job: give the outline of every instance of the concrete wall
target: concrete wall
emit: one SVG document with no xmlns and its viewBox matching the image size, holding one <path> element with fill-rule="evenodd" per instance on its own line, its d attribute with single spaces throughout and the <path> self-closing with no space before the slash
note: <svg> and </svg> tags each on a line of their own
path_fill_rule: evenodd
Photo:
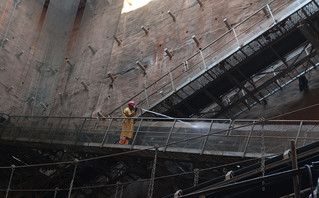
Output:
<svg viewBox="0 0 319 198">
<path fill-rule="evenodd" d="M 15 39 L 10 40 L 11 45 L 19 47 L 3 47 L 0 55 L 1 95 L 0 103 L 4 112 L 15 114 L 78 116 L 96 116 L 96 112 L 100 111 L 105 115 L 133 96 L 138 92 L 168 71 L 183 62 L 200 48 L 205 46 L 228 30 L 222 19 L 227 18 L 231 25 L 236 25 L 248 16 L 268 2 L 267 0 L 242 0 L 238 1 L 202 0 L 204 7 L 200 7 L 196 0 L 181 0 L 177 1 L 163 0 L 154 0 L 145 6 L 134 11 L 121 14 L 123 1 L 111 0 L 102 1 L 94 0 L 87 1 L 85 9 L 64 18 L 52 22 L 47 18 L 54 2 L 59 0 L 51 0 L 38 39 L 35 39 L 44 1 L 34 0 L 32 1 L 23 1 L 18 7 L 19 12 L 13 14 L 12 23 L 22 24 L 18 26 L 10 27 L 10 32 L 15 35 Z M 9 20 L 12 9 L 13 0 L 7 0 L 0 3 L 0 33 L 5 34 L 5 25 Z M 137 66 L 136 61 L 140 61 L 147 66 L 146 74 Z M 21 48 L 25 49 L 25 54 L 18 59 L 14 56 Z M 172 60 L 163 52 L 166 47 L 174 54 Z M 192 39 L 193 34 L 200 40 L 199 48 Z M 167 13 L 169 9 L 176 17 L 175 23 Z M 114 39 L 114 34 L 123 42 L 119 46 Z M 141 26 L 148 28 L 149 32 L 146 36 Z M 112 85 L 109 73 L 116 78 Z M 97 51 L 94 53 L 89 49 L 89 44 Z M 65 61 L 65 57 L 69 58 L 72 66 Z M 30 54 L 31 47 L 35 46 L 34 52 Z M 13 84 L 14 89 L 6 91 Z M 10 8 L 6 14 L 8 3 Z M 59 33 L 55 32 L 64 29 Z"/>
<path fill-rule="evenodd" d="M 32 46 L 37 34 L 37 27 L 40 20 L 44 1 L 38 0 L 23 1 L 15 6 L 15 1 L 11 0 L 5 0 L 0 2 L 0 24 L 1 44 L 4 39 L 8 39 L 0 49 L 0 104 L 2 112 L 10 112 L 15 111 L 22 113 L 21 107 L 26 103 L 27 97 L 22 90 L 22 86 L 25 86 L 25 78 L 28 74 L 31 78 L 35 75 L 27 72 L 29 66 L 28 62 L 29 56 L 32 56 L 33 50 Z M 22 52 L 24 53 L 19 56 L 18 55 Z"/>
</svg>

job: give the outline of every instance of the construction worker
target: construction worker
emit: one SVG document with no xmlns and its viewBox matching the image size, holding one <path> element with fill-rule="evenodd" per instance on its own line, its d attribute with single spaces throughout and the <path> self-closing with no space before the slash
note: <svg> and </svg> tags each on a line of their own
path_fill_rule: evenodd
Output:
<svg viewBox="0 0 319 198">
<path fill-rule="evenodd" d="M 134 120 L 129 118 L 130 117 L 132 117 L 136 115 L 137 108 L 134 101 L 130 101 L 129 103 L 128 101 L 128 107 L 124 109 L 123 116 L 123 117 L 127 119 L 123 119 L 121 136 L 120 137 L 119 144 L 128 144 L 130 139 L 133 138 L 134 124 Z"/>
</svg>

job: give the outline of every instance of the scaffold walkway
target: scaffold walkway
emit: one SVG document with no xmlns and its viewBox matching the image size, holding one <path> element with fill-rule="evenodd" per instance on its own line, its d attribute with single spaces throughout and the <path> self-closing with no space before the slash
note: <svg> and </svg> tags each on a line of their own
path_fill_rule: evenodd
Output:
<svg viewBox="0 0 319 198">
<path fill-rule="evenodd" d="M 195 156 L 204 160 L 215 160 L 210 156 L 223 157 L 261 157 L 262 153 L 261 145 L 265 144 L 265 155 L 283 154 L 289 147 L 289 143 L 293 138 L 296 142 L 297 148 L 319 140 L 319 121 L 310 121 L 300 120 L 296 121 L 288 120 L 275 120 L 264 122 L 257 120 L 236 120 L 214 119 L 192 119 L 194 118 L 165 120 L 160 118 L 136 118 L 135 121 L 134 137 L 129 145 L 122 145 L 118 144 L 123 118 L 106 118 L 100 119 L 88 117 L 48 117 L 26 116 L 12 116 L 9 123 L 0 127 L 0 141 L 6 144 L 16 144 L 19 142 L 25 146 L 51 148 L 75 148 L 86 152 L 107 153 L 117 153 L 122 150 L 141 150 L 133 154 L 144 156 L 153 156 L 154 145 L 159 145 L 159 157 L 168 158 L 184 159 L 191 156 Z"/>
<path fill-rule="evenodd" d="M 233 119 L 257 104 L 266 104 L 266 99 L 292 82 L 318 66 L 316 49 L 318 44 L 316 40 L 312 38 L 318 30 L 313 24 L 319 12 L 318 0 L 292 1 L 278 1 L 274 0 L 258 10 L 243 21 L 230 29 L 225 33 L 166 74 L 108 114 L 113 117 L 120 117 L 129 100 L 134 100 L 141 108 L 165 114 L 174 117 L 223 117 Z M 148 117 L 155 116 L 145 111 L 140 116 Z"/>
</svg>

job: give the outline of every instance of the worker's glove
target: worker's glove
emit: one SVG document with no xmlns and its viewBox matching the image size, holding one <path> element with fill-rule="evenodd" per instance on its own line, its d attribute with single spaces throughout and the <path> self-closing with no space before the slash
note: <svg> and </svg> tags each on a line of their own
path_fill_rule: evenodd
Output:
<svg viewBox="0 0 319 198">
<path fill-rule="evenodd" d="M 134 108 L 135 112 L 136 111 L 140 108 L 136 106 Z"/>
</svg>

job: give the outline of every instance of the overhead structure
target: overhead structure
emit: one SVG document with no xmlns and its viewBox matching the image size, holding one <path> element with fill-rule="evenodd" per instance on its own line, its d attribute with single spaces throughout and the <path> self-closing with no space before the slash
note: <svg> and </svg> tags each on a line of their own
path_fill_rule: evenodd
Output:
<svg viewBox="0 0 319 198">
<path fill-rule="evenodd" d="M 182 193 L 178 196 L 171 194 L 162 198 L 183 198 L 181 197 L 190 198 L 204 197 L 207 198 L 232 197 L 288 197 L 294 197 L 303 191 L 302 197 L 308 197 L 315 188 L 315 187 L 310 186 L 316 182 L 312 179 L 319 177 L 318 166 L 319 168 L 318 156 L 318 149 L 319 141 L 295 150 L 298 155 L 297 163 L 299 168 L 295 168 L 290 164 L 294 163 L 292 158 L 283 158 L 283 156 L 279 155 L 265 161 L 266 166 L 264 168 L 265 175 L 261 175 L 260 163 L 256 163 L 252 165 L 236 171 L 230 171 L 224 175 L 210 180 L 193 187 L 186 188 L 181 190 Z M 299 189 L 294 191 L 294 186 L 292 182 L 292 178 L 299 175 L 300 175 L 300 183 L 296 187 Z M 232 176 L 229 178 L 230 172 Z"/>
<path fill-rule="evenodd" d="M 281 5 L 282 7 L 270 9 L 273 5 L 267 4 L 241 23 L 233 27 L 227 32 L 207 46 L 201 49 L 191 57 L 186 60 L 187 68 L 184 63 L 179 65 L 130 99 L 136 101 L 140 107 L 174 117 L 214 117 L 235 118 L 257 104 L 267 104 L 266 99 L 306 73 L 317 67 L 316 57 L 318 56 L 316 48 L 317 43 L 316 36 L 319 32 L 317 28 L 319 8 L 318 2 L 314 0 L 302 1 L 296 1 L 288 5 Z M 263 17 L 259 22 L 242 29 L 242 24 L 248 23 L 251 18 L 261 12 Z M 108 114 L 115 117 L 122 114 L 119 107 Z M 148 117 L 154 115 L 143 111 L 142 116 Z M 267 15 L 262 11 L 267 9 Z M 313 50 L 308 51 L 313 46 Z"/>
</svg>

